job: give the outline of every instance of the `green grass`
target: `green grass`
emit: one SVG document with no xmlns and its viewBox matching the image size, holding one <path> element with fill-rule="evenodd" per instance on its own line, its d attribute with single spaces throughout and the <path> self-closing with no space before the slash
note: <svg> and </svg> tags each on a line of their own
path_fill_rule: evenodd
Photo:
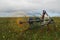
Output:
<svg viewBox="0 0 60 40">
<path fill-rule="evenodd" d="M 57 30 L 55 32 L 53 25 L 50 25 L 50 30 L 47 31 L 47 27 L 43 27 L 41 30 L 41 28 L 37 28 L 37 27 L 41 27 L 39 25 L 41 24 L 37 23 L 36 23 L 32 26 L 35 27 L 35 29 L 24 31 L 25 28 L 27 28 L 28 25 L 26 24 L 25 23 L 24 27 L 20 27 L 17 23 L 16 20 L 19 18 L 0 18 L 0 40 L 60 40 L 60 18 L 58 17 L 54 17 L 56 18 L 52 18 L 55 20 L 57 27 L 56 28 Z M 22 29 L 23 31 L 21 31 Z"/>
</svg>

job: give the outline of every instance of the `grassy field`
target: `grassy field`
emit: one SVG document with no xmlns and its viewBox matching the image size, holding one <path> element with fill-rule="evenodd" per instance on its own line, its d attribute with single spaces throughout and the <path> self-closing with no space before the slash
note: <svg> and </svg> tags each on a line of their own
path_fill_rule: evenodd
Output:
<svg viewBox="0 0 60 40">
<path fill-rule="evenodd" d="M 47 31 L 47 27 L 46 26 L 41 29 L 36 27 L 40 27 L 40 24 L 39 23 L 35 23 L 34 25 L 31 26 L 35 27 L 35 29 L 24 31 L 25 30 L 29 28 L 27 27 L 30 27 L 28 23 L 20 24 L 19 25 L 19 20 L 24 21 L 26 21 L 27 18 L 0 18 L 0 40 L 60 40 L 60 17 L 54 17 L 53 19 L 55 20 L 56 24 L 54 25 L 58 25 L 57 26 L 55 31 L 53 25 L 54 24 L 50 25 L 50 30 Z"/>
</svg>

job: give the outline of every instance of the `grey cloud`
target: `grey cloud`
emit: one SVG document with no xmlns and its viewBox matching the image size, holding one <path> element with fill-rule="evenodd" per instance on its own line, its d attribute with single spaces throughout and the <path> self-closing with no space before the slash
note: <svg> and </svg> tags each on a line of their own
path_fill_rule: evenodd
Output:
<svg viewBox="0 0 60 40">
<path fill-rule="evenodd" d="M 14 14 L 14 12 L 23 11 L 25 12 L 33 10 L 37 10 L 41 9 L 41 10 L 45 9 L 50 10 L 55 12 L 59 12 L 60 14 L 60 0 L 0 0 L 0 13 L 4 13 L 5 12 L 10 13 L 10 12 Z M 15 14 L 16 14 L 16 13 L 15 12 Z"/>
<path fill-rule="evenodd" d="M 14 10 L 22 9 L 20 10 L 24 9 L 22 10 L 27 9 L 27 10 L 30 9 L 32 10 L 33 9 L 40 9 L 38 8 L 43 9 L 48 9 L 56 11 L 59 11 L 60 13 L 60 4 L 59 6 L 60 2 L 59 0 L 0 0 L 0 11 L 7 10 L 5 9 Z"/>
</svg>

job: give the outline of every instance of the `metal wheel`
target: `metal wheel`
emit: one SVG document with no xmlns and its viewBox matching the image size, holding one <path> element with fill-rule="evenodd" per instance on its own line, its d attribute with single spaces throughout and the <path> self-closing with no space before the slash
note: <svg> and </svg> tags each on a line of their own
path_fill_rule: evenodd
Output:
<svg viewBox="0 0 60 40">
<path fill-rule="evenodd" d="M 26 17 L 21 17 L 17 19 L 17 24 L 20 29 L 20 31 L 24 31 L 28 29 L 29 25 L 29 24 L 25 21 L 28 20 L 24 18 Z M 26 22 L 27 23 L 24 23 L 22 22 Z"/>
</svg>

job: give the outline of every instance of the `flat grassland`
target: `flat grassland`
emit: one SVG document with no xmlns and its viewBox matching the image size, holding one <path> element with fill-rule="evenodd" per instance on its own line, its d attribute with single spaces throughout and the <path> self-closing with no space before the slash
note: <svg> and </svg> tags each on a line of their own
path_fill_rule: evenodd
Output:
<svg viewBox="0 0 60 40">
<path fill-rule="evenodd" d="M 40 24 L 39 23 L 35 23 L 31 26 L 35 27 L 35 29 L 29 30 L 27 30 L 29 26 L 30 27 L 28 23 L 19 24 L 19 20 L 23 21 L 27 21 L 29 19 L 25 18 L 19 17 L 21 18 L 0 18 L 0 40 L 60 40 L 60 17 L 55 17 L 53 18 L 56 24 L 55 25 L 57 25 L 56 30 L 54 30 L 54 25 L 53 25 L 54 24 L 50 25 L 49 29 L 50 28 L 47 32 L 47 27 L 46 26 L 42 28 L 42 30 L 39 28 L 37 28 L 39 26 L 40 27 Z M 28 31 L 23 31 L 26 30 Z"/>
</svg>

